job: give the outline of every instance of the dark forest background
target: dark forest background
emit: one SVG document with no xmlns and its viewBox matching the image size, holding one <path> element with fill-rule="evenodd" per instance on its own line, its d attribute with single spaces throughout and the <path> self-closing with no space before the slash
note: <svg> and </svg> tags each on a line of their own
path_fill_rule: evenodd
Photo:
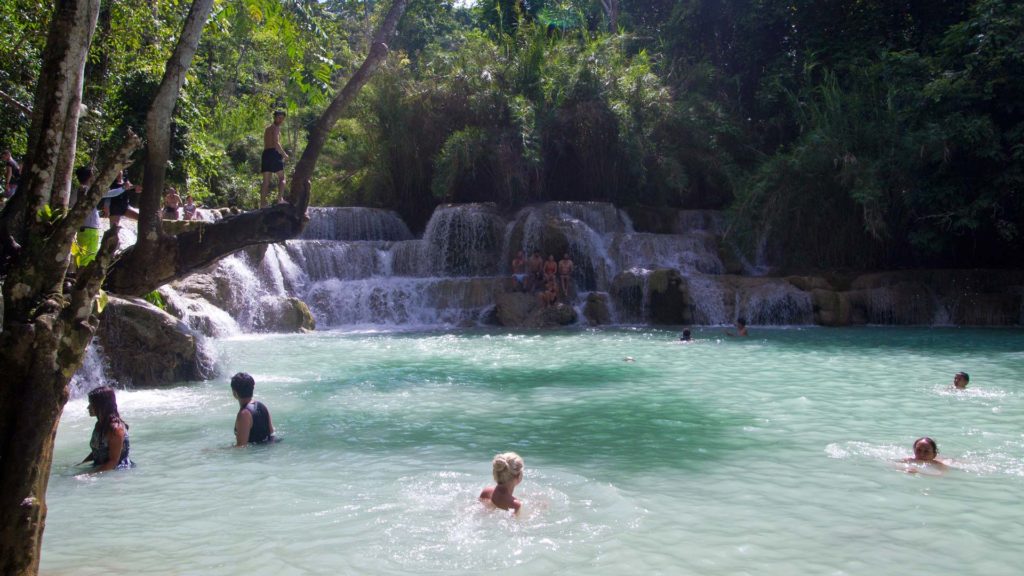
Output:
<svg viewBox="0 0 1024 576">
<path fill-rule="evenodd" d="M 509 208 L 546 200 L 604 200 L 639 213 L 665 208 L 719 208 L 732 214 L 729 236 L 748 250 L 766 249 L 771 261 L 792 270 L 928 267 L 1019 267 L 1024 261 L 1024 3 L 1012 0 L 478 0 L 412 0 L 387 60 L 335 131 L 317 168 L 313 189 L 315 204 L 375 206 L 397 210 L 413 229 L 421 229 L 438 203 L 492 201 Z M 223 0 L 216 5 L 176 112 L 169 179 L 205 204 L 255 206 L 263 129 L 275 108 L 286 109 L 285 146 L 291 153 L 303 149 L 306 128 L 326 105 L 337 79 L 351 74 L 367 50 L 369 39 L 388 2 L 365 0 Z M 127 125 L 139 130 L 189 3 L 181 0 L 105 2 L 87 71 L 78 161 L 87 164 L 112 133 Z M 51 8 L 29 0 L 9 0 L 0 9 L 0 145 L 20 157 L 25 152 L 28 117 L 15 102 L 31 103 Z"/>
</svg>

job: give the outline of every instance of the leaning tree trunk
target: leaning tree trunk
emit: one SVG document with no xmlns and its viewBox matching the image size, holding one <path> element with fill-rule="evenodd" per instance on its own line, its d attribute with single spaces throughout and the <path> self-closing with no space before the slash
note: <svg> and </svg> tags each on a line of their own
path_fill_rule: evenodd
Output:
<svg viewBox="0 0 1024 576">
<path fill-rule="evenodd" d="M 169 282 L 200 270 L 219 259 L 252 244 L 279 242 L 298 236 L 307 222 L 306 211 L 309 201 L 311 179 L 320 153 L 332 128 L 387 55 L 386 41 L 393 35 L 408 4 L 408 0 L 395 0 L 376 35 L 366 59 L 333 99 L 311 129 L 307 145 L 293 173 L 287 202 L 236 216 L 214 223 L 201 223 L 172 237 L 163 232 L 159 217 L 159 205 L 168 150 L 159 150 L 151 144 L 147 158 L 147 170 L 140 213 L 139 239 L 136 245 L 126 250 L 109 271 L 104 288 L 113 293 L 141 296 Z M 169 125 L 172 107 L 153 106 L 153 114 L 147 120 L 147 131 Z"/>
<path fill-rule="evenodd" d="M 72 243 L 89 210 L 94 208 L 116 172 L 127 164 L 140 143 L 133 133 L 67 213 L 48 217 L 45 211 L 67 186 L 68 171 L 58 166 L 67 131 L 78 129 L 68 121 L 72 103 L 81 98 L 81 74 L 97 21 L 99 0 L 57 0 L 33 108 L 33 121 L 22 189 L 0 215 L 0 273 L 3 299 L 0 356 L 3 377 L 0 381 L 0 575 L 36 575 L 46 516 L 45 493 L 50 472 L 57 424 L 68 398 L 67 383 L 78 368 L 98 323 L 95 299 L 104 280 L 126 293 L 144 293 L 252 243 L 283 240 L 299 233 L 304 223 L 310 179 L 321 144 L 304 155 L 288 204 L 271 207 L 174 236 L 165 235 L 152 207 L 158 206 L 164 171 L 155 165 L 167 150 L 167 142 L 153 147 L 146 161 L 155 174 L 147 173 L 139 241 L 112 269 L 108 267 L 117 242 L 116 229 L 107 232 L 96 260 L 82 269 L 71 287 L 64 283 Z M 151 140 L 168 123 L 178 91 L 194 50 L 179 44 L 198 42 L 201 28 L 211 0 L 196 0 L 164 79 L 173 97 L 160 94 L 147 120 Z M 353 76 L 317 124 L 326 133 L 387 53 L 383 41 L 392 33 L 408 1 L 396 0 L 366 61 Z"/>
</svg>

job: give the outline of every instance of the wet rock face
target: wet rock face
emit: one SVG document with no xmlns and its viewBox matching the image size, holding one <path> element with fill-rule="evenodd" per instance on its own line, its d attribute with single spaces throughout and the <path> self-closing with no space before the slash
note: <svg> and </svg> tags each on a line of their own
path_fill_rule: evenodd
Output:
<svg viewBox="0 0 1024 576">
<path fill-rule="evenodd" d="M 214 376 L 213 364 L 201 341 L 186 324 L 149 303 L 139 299 L 126 299 L 111 297 L 104 311 L 96 337 L 109 363 L 109 375 L 122 384 L 142 387 L 168 385 L 184 381 L 204 380 Z"/>
<path fill-rule="evenodd" d="M 610 309 L 610 299 L 608 293 L 598 292 L 593 292 L 588 295 L 583 309 L 583 313 L 588 324 L 594 326 L 612 324 L 612 317 Z"/>
<path fill-rule="evenodd" d="M 570 325 L 576 323 L 578 319 L 575 309 L 571 306 L 563 304 L 547 307 L 542 305 L 537 295 L 516 292 L 497 295 L 495 313 L 498 323 L 503 326 L 521 328 L 551 328 Z"/>
<path fill-rule="evenodd" d="M 263 313 L 255 321 L 255 330 L 262 332 L 287 333 L 309 332 L 315 330 L 316 323 L 308 307 L 302 300 L 292 297 L 282 297 L 275 300 L 269 301 L 265 297 L 261 311 Z"/>
<path fill-rule="evenodd" d="M 692 323 L 693 316 L 688 301 L 688 296 L 681 276 L 678 271 L 669 269 L 655 271 L 651 273 L 648 281 L 649 295 L 649 305 L 652 323 L 675 325 Z"/>
</svg>

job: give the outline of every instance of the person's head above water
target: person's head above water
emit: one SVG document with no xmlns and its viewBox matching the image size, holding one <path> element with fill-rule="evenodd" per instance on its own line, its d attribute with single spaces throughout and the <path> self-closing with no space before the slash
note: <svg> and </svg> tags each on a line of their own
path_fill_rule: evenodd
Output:
<svg viewBox="0 0 1024 576">
<path fill-rule="evenodd" d="M 683 334 L 682 332 L 681 340 L 686 341 L 692 340 L 691 339 L 691 331 L 688 329 L 684 329 Z"/>
<path fill-rule="evenodd" d="M 935 459 L 938 454 L 937 445 L 934 440 L 929 437 L 922 437 L 914 441 L 913 447 L 915 459 L 923 461 L 930 461 Z"/>
<path fill-rule="evenodd" d="M 745 318 L 743 317 L 739 317 L 736 321 L 736 323 L 735 323 L 738 328 L 742 328 L 746 326 L 747 323 Z"/>
<path fill-rule="evenodd" d="M 102 386 L 89 392 L 88 396 L 89 406 L 97 418 L 102 421 L 107 419 L 114 418 L 120 419 L 120 415 L 117 406 L 115 393 L 114 389 L 108 386 Z"/>
<path fill-rule="evenodd" d="M 965 389 L 969 383 L 970 377 L 966 372 L 959 372 L 954 375 L 953 383 L 956 388 L 961 389 Z"/>
<path fill-rule="evenodd" d="M 495 482 L 500 485 L 504 485 L 521 480 L 523 475 L 524 463 L 523 459 L 517 454 L 513 452 L 506 452 L 495 456 L 492 462 L 492 472 Z"/>
<path fill-rule="evenodd" d="M 243 372 L 238 372 L 231 379 L 231 388 L 238 398 L 250 398 L 253 396 L 255 383 L 253 377 L 247 373 Z"/>
</svg>

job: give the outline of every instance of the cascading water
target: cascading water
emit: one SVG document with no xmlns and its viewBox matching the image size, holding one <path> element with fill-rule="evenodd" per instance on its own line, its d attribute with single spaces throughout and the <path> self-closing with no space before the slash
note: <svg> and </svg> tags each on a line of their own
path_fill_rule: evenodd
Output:
<svg viewBox="0 0 1024 576">
<path fill-rule="evenodd" d="M 308 305 L 320 329 L 364 325 L 413 326 L 475 324 L 508 287 L 509 263 L 518 250 L 554 255 L 557 261 L 567 252 L 575 265 L 573 281 L 580 295 L 607 292 L 614 322 L 643 323 L 650 320 L 648 277 L 657 270 L 674 270 L 684 279 L 680 289 L 688 291 L 694 324 L 725 324 L 744 314 L 751 323 L 801 324 L 814 321 L 808 295 L 788 285 L 748 285 L 728 280 L 719 253 L 718 235 L 726 228 L 723 214 L 713 211 L 680 211 L 673 234 L 636 233 L 629 216 L 609 203 L 553 202 L 525 208 L 507 222 L 492 204 L 447 205 L 438 207 L 418 240 L 393 212 L 360 208 L 310 208 L 311 222 L 301 238 L 268 247 L 247 250 L 222 261 L 209 275 L 212 279 L 199 288 L 184 286 L 169 299 L 197 331 L 217 335 L 239 331 L 265 330 L 269 325 L 261 310 L 285 298 L 299 298 Z M 197 293 L 207 300 L 194 305 Z M 216 303 L 222 314 L 208 310 Z"/>
</svg>

